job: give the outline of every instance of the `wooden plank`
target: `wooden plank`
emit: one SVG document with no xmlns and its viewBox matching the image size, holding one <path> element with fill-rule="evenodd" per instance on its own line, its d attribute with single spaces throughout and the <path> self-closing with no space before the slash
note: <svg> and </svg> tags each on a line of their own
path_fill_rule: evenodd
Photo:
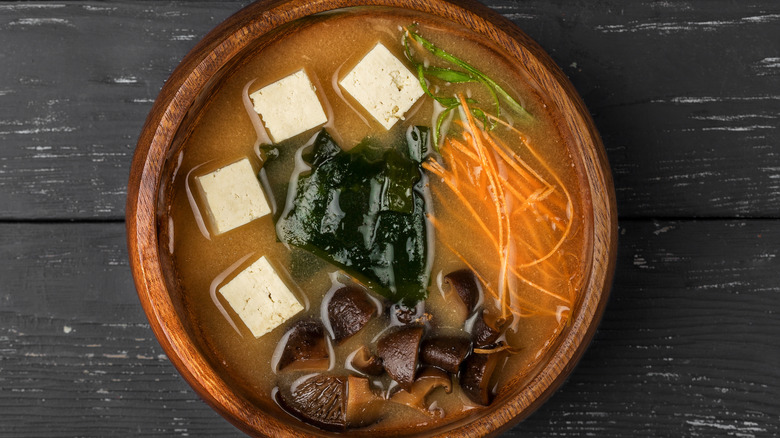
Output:
<svg viewBox="0 0 780 438">
<path fill-rule="evenodd" d="M 660 216 L 664 217 L 725 216 L 780 217 L 780 41 L 780 4 L 774 1 L 729 2 L 725 1 L 620 2 L 600 1 L 574 4 L 562 2 L 520 2 L 500 0 L 490 2 L 497 11 L 510 18 L 546 49 L 571 80 L 589 107 L 603 138 L 614 173 L 620 217 Z"/>
<path fill-rule="evenodd" d="M 635 221 L 621 222 L 619 258 L 613 294 L 597 337 L 568 382 L 534 415 L 505 436 L 561 437 L 690 436 L 774 436 L 780 433 L 780 349 L 776 348 L 780 332 L 777 304 L 780 293 L 780 220 L 688 221 Z M 137 301 L 127 265 L 123 224 L 0 224 L 0 349 L 0 437 L 141 435 L 240 436 L 236 430 L 202 403 L 179 377 L 155 341 Z"/>
<path fill-rule="evenodd" d="M 780 348 L 776 345 L 780 332 L 780 317 L 777 312 L 780 284 L 777 273 L 780 268 L 780 231 L 778 221 L 637 221 L 621 222 L 618 264 L 611 300 L 593 344 L 568 382 L 538 413 L 516 428 L 510 436 L 587 436 L 610 437 L 641 436 L 724 436 L 747 437 L 776 436 L 780 433 L 780 407 L 776 402 L 780 393 Z"/>
<path fill-rule="evenodd" d="M 780 6 L 772 1 L 607 2 L 567 2 L 491 0 L 486 3 L 515 22 L 546 49 L 570 77 L 588 105 L 603 136 L 615 175 L 620 213 L 623 217 L 749 216 L 754 217 L 780 217 L 780 27 Z M 126 179 L 135 141 L 150 106 L 166 77 L 197 39 L 246 2 L 112 3 L 75 1 L 58 3 L 1 3 L 0 16 L 0 137 L 0 219 L 72 218 L 122 218 Z"/>
<path fill-rule="evenodd" d="M 236 430 L 198 399 L 172 366 L 154 338 L 139 303 L 128 267 L 123 224 L 44 224 L 10 225 L 0 225 L 0 277 L 4 280 L 0 286 L 0 436 L 18 437 L 51 436 L 108 436 L 151 435 L 211 436 L 238 435 Z"/>
<path fill-rule="evenodd" d="M 146 116 L 164 81 L 190 48 L 211 29 L 248 2 L 139 3 L 69 2 L 28 4 L 3 2 L 0 6 L 0 128 L 0 203 L 4 206 L 2 218 L 81 218 L 88 217 L 119 218 L 123 216 L 129 166 L 138 136 Z"/>
</svg>

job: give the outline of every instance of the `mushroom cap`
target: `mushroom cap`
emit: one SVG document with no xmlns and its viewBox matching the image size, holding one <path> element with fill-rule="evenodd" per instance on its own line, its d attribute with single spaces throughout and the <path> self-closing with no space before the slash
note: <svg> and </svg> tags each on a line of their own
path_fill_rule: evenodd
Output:
<svg viewBox="0 0 780 438">
<path fill-rule="evenodd" d="M 328 303 L 327 308 L 328 319 L 332 328 L 335 342 L 340 343 L 352 336 L 363 328 L 368 322 L 377 312 L 377 307 L 371 300 L 363 290 L 355 286 L 345 286 L 335 291 Z"/>
<path fill-rule="evenodd" d="M 461 269 L 450 273 L 444 276 L 444 284 L 448 285 L 456 294 L 460 299 L 460 301 L 465 307 L 467 315 L 472 313 L 480 301 L 480 288 L 477 279 L 471 270 L 467 269 Z"/>
<path fill-rule="evenodd" d="M 303 320 L 294 324 L 291 329 L 277 366 L 280 371 L 284 370 L 288 371 L 297 370 L 324 370 L 328 368 L 330 364 L 330 355 L 323 326 L 319 321 L 309 320 Z"/>
<path fill-rule="evenodd" d="M 377 344 L 377 353 L 382 360 L 386 371 L 403 389 L 410 391 L 413 383 L 418 364 L 418 358 L 423 331 L 423 327 L 404 327 L 381 337 Z"/>
<path fill-rule="evenodd" d="M 471 342 L 466 338 L 454 336 L 441 336 L 427 339 L 423 342 L 420 353 L 420 358 L 422 362 L 436 367 L 456 375 L 459 369 L 461 364 L 471 350 Z"/>
<path fill-rule="evenodd" d="M 348 427 L 361 426 L 376 421 L 381 414 L 381 406 L 384 400 L 371 389 L 369 381 L 365 378 L 353 376 L 341 376 L 322 374 L 304 376 L 296 381 L 288 388 L 280 389 L 277 395 L 278 402 L 287 412 L 308 423 L 327 430 L 336 431 L 345 431 Z"/>
<path fill-rule="evenodd" d="M 490 381 L 499 362 L 504 356 L 503 352 L 488 354 L 472 354 L 465 360 L 459 377 L 461 386 L 465 394 L 474 402 L 483 405 L 489 405 L 491 401 L 492 395 L 490 392 Z"/>
<path fill-rule="evenodd" d="M 476 318 L 473 325 L 471 331 L 473 343 L 475 348 L 484 348 L 496 343 L 501 333 L 497 322 L 491 320 L 483 310 Z"/>
<path fill-rule="evenodd" d="M 279 404 L 292 415 L 308 423 L 326 430 L 337 431 L 342 431 L 346 429 L 347 397 L 346 377 L 340 376 L 319 374 L 311 376 L 305 376 L 295 382 L 288 388 L 280 388 L 277 397 Z"/>
</svg>

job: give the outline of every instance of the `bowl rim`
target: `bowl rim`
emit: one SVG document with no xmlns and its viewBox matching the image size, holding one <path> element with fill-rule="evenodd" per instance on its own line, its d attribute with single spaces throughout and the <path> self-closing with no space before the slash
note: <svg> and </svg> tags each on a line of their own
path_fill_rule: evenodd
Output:
<svg viewBox="0 0 780 438">
<path fill-rule="evenodd" d="M 555 86 L 558 100 L 554 103 L 569 111 L 561 111 L 572 132 L 583 149 L 593 212 L 593 250 L 591 270 L 579 310 L 573 317 L 569 330 L 537 375 L 524 388 L 469 422 L 444 431 L 436 429 L 438 436 L 480 436 L 497 434 L 513 426 L 536 410 L 564 382 L 589 345 L 604 311 L 614 275 L 617 247 L 617 215 L 614 186 L 604 147 L 587 109 L 571 83 L 543 49 L 509 20 L 473 0 L 272 0 L 255 2 L 238 11 L 211 31 L 188 53 L 163 86 L 147 118 L 138 141 L 131 167 L 126 208 L 126 225 L 130 264 L 138 295 L 151 327 L 167 356 L 185 380 L 207 404 L 241 430 L 251 435 L 280 436 L 322 435 L 263 414 L 257 407 L 230 390 L 189 338 L 168 294 L 160 265 L 156 208 L 166 154 L 186 114 L 209 79 L 253 40 L 287 23 L 312 14 L 353 6 L 388 6 L 412 10 L 451 20 L 491 40 L 538 77 L 544 77 L 550 86 Z"/>
</svg>

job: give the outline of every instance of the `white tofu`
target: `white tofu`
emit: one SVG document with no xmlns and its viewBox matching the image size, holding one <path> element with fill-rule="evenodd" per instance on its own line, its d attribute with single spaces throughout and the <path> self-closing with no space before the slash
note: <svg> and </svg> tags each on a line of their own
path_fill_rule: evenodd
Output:
<svg viewBox="0 0 780 438">
<path fill-rule="evenodd" d="M 220 234 L 241 226 L 253 220 L 271 213 L 271 209 L 255 173 L 248 159 L 244 158 L 234 163 L 202 176 L 196 177 L 197 183 L 206 202 L 206 212 L 210 219 L 216 234 Z"/>
<path fill-rule="evenodd" d="M 411 107 L 424 93 L 416 75 L 411 73 L 401 61 L 397 58 L 382 44 L 378 43 L 339 83 L 352 96 L 386 129 L 390 129 Z"/>
<path fill-rule="evenodd" d="M 254 109 L 262 118 L 264 124 L 274 142 L 278 143 L 327 122 L 327 117 L 319 100 L 314 86 L 303 69 L 253 93 L 250 97 L 253 101 Z"/>
<path fill-rule="evenodd" d="M 258 338 L 271 331 L 304 309 L 300 302 L 285 284 L 264 255 L 218 290 L 256 338 Z"/>
</svg>

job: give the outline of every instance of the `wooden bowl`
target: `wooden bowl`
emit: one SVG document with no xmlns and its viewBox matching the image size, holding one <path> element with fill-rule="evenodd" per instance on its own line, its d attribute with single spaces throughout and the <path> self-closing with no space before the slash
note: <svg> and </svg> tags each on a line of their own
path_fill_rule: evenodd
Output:
<svg viewBox="0 0 780 438">
<path fill-rule="evenodd" d="M 157 242 L 161 232 L 159 204 L 171 156 L 197 120 L 197 110 L 209 96 L 205 91 L 234 63 L 243 50 L 260 40 L 285 37 L 279 27 L 308 15 L 351 6 L 389 6 L 421 12 L 449 20 L 492 41 L 510 59 L 524 65 L 531 78 L 544 88 L 560 117 L 559 122 L 580 155 L 588 186 L 592 209 L 592 260 L 589 276 L 578 307 L 573 309 L 570 324 L 534 378 L 505 391 L 478 416 L 465 419 L 425 432 L 437 436 L 479 436 L 497 434 L 522 420 L 537 408 L 559 387 L 575 366 L 592 338 L 605 306 L 614 271 L 617 236 L 617 219 L 613 184 L 603 145 L 584 105 L 569 81 L 544 51 L 509 21 L 480 4 L 469 0 L 271 0 L 250 5 L 229 18 L 206 36 L 184 59 L 165 84 L 149 115 L 139 139 L 130 174 L 126 215 L 130 261 L 139 297 L 153 330 L 167 355 L 185 379 L 208 404 L 239 428 L 251 435 L 276 437 L 291 436 L 323 436 L 323 432 L 291 419 L 276 418 L 245 398 L 214 370 L 185 321 L 184 310 L 169 286 L 170 267 Z M 397 435 L 415 434 L 415 430 L 404 430 Z"/>
</svg>

